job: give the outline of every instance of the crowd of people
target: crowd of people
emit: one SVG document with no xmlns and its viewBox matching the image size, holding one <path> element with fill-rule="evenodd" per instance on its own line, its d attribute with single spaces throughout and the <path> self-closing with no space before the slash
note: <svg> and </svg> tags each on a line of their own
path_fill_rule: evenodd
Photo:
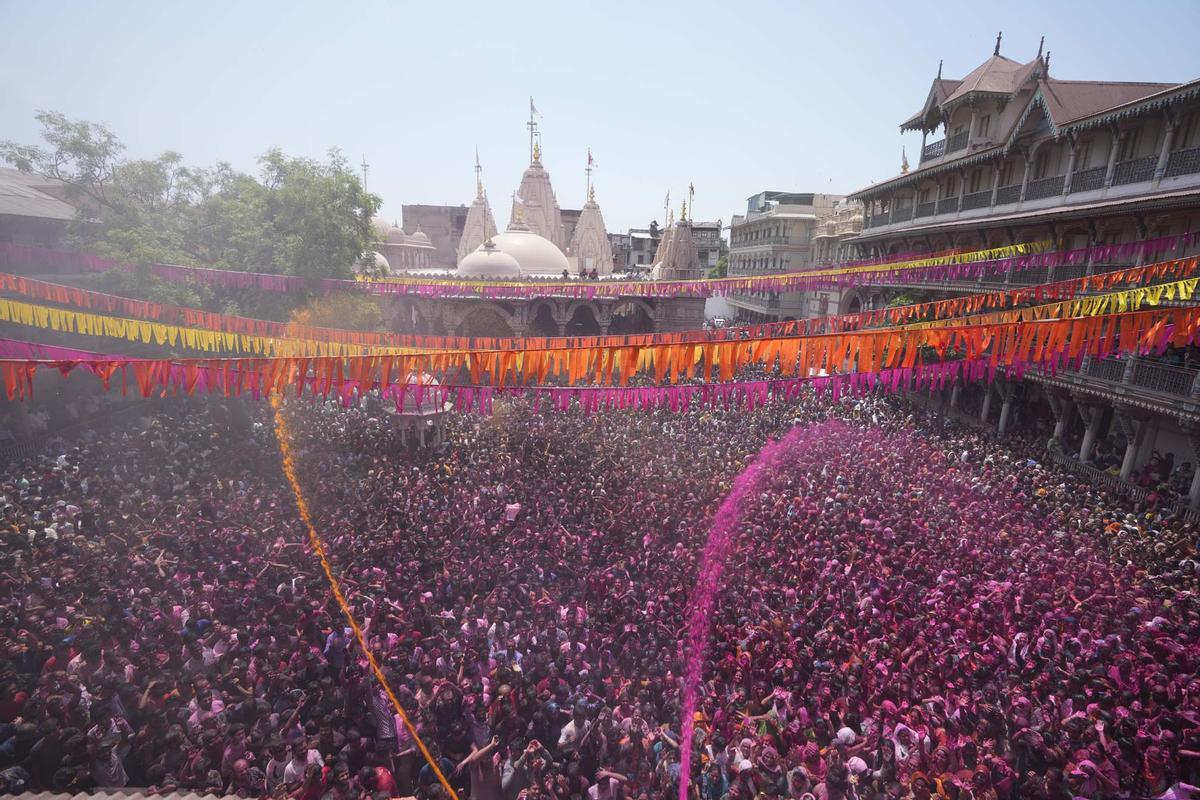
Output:
<svg viewBox="0 0 1200 800">
<path fill-rule="evenodd" d="M 712 516 L 735 478 L 766 442 L 801 424 L 814 433 L 749 501 L 716 608 L 695 730 L 689 795 L 700 800 L 929 798 L 1016 799 L 1184 797 L 1200 779 L 1200 579 L 1192 524 L 1129 506 L 1049 467 L 1030 444 L 996 442 L 973 431 L 932 428 L 915 412 L 881 396 L 833 401 L 808 397 L 755 409 L 539 414 L 515 399 L 489 417 L 455 416 L 445 448 L 416 454 L 400 449 L 385 420 L 364 409 L 298 403 L 286 408 L 302 483 L 336 572 L 375 658 L 434 759 L 462 799 L 544 800 L 677 797 L 684 635 L 697 565 Z M 308 800 L 447 796 L 362 655 L 309 548 L 282 470 L 269 409 L 178 398 L 53 456 L 6 465 L 0 475 L 0 642 L 0 789 L 69 792 L 124 787 Z"/>
</svg>

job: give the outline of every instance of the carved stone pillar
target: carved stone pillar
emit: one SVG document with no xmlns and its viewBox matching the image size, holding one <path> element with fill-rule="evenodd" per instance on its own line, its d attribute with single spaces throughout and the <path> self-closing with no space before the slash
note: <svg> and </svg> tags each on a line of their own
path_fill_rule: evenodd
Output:
<svg viewBox="0 0 1200 800">
<path fill-rule="evenodd" d="M 1103 408 L 1099 406 L 1090 404 L 1079 404 L 1078 409 L 1087 426 L 1080 449 L 1078 459 L 1082 463 L 1087 463 L 1090 459 L 1103 417 Z"/>
</svg>

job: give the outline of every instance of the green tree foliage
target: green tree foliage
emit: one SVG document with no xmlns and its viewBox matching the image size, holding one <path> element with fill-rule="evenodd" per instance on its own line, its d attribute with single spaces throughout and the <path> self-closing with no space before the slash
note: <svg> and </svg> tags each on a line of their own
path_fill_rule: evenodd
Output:
<svg viewBox="0 0 1200 800">
<path fill-rule="evenodd" d="M 71 229 L 72 245 L 138 263 L 162 262 L 303 276 L 307 278 L 350 277 L 353 265 L 368 250 L 372 235 L 371 219 L 381 204 L 380 198 L 365 191 L 357 175 L 338 151 L 332 150 L 324 161 L 289 157 L 275 148 L 260 157 L 258 176 L 238 172 L 225 162 L 204 170 L 186 166 L 178 153 L 166 152 L 154 159 L 123 160 L 124 146 L 104 124 L 71 120 L 56 112 L 41 112 L 36 116 L 42 127 L 43 146 L 0 142 L 0 157 L 22 171 L 34 172 L 63 182 L 67 199 L 78 207 L 81 220 Z"/>
<path fill-rule="evenodd" d="M 719 258 L 716 266 L 708 271 L 707 277 L 711 279 L 716 278 L 725 278 L 728 274 L 728 255 L 722 254 Z"/>
</svg>

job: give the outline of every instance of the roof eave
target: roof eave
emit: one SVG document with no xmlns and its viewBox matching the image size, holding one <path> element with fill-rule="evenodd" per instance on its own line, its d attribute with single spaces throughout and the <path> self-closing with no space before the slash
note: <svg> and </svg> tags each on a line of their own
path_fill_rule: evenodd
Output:
<svg viewBox="0 0 1200 800">
<path fill-rule="evenodd" d="M 1066 122 L 1061 126 L 1063 130 L 1083 130 L 1114 122 L 1151 110 L 1186 101 L 1200 96 L 1200 79 L 1195 79 L 1170 89 L 1164 90 L 1140 99 L 1128 102 L 1082 118 Z"/>
</svg>

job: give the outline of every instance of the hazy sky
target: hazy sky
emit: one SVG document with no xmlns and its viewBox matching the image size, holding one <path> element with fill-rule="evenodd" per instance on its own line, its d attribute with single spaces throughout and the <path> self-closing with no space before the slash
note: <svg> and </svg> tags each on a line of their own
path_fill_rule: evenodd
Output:
<svg viewBox="0 0 1200 800">
<path fill-rule="evenodd" d="M 1032 58 L 1044 33 L 1056 78 L 1177 81 L 1200 77 L 1200 50 L 1195 43 L 1200 2 L 1056 2 L 953 3 L 883 2 L 636 3 L 376 2 L 73 2 L 0 0 L 0 139 L 36 140 L 35 110 L 46 109 L 110 124 L 136 158 L 176 149 L 193 165 L 226 160 L 246 170 L 272 145 L 292 154 L 318 156 L 336 145 L 354 162 L 369 161 L 369 188 L 384 198 L 384 215 L 399 218 L 401 203 L 469 203 L 474 193 L 473 158 L 478 144 L 487 188 L 502 228 L 507 220 L 508 199 L 528 161 L 528 96 L 535 96 L 547 165 L 561 206 L 578 208 L 584 198 L 587 147 L 599 165 L 593 180 L 610 231 L 659 219 L 668 189 L 675 205 L 694 181 L 697 218 L 726 220 L 744 207 L 745 198 L 762 189 L 845 193 L 898 172 L 902 142 L 914 164 L 920 136 L 900 136 L 897 125 L 921 106 L 941 58 L 946 77 L 961 77 L 991 54 L 997 30 L 1005 31 L 1001 53 L 1022 61 Z"/>
</svg>

